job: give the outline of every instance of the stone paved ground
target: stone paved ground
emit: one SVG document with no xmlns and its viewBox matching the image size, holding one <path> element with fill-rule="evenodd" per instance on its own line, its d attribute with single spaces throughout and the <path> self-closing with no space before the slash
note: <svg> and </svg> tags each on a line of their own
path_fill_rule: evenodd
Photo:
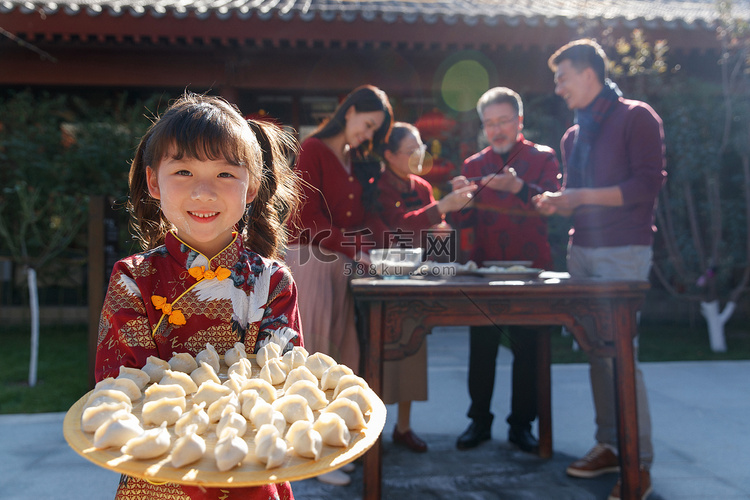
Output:
<svg viewBox="0 0 750 500">
<path fill-rule="evenodd" d="M 495 439 L 473 450 L 460 451 L 455 448 L 455 436 L 427 434 L 423 437 L 429 442 L 430 450 L 425 454 L 415 454 L 399 446 L 394 446 L 387 436 L 384 445 L 383 468 L 383 498 L 394 500 L 412 499 L 427 500 L 460 499 L 465 500 L 601 500 L 606 498 L 616 479 L 616 474 L 609 474 L 593 480 L 579 480 L 565 476 L 564 469 L 573 458 L 557 452 L 549 461 L 521 452 L 505 442 Z M 350 500 L 362 497 L 362 467 L 359 463 L 348 487 L 326 485 L 314 479 L 293 483 L 296 500 Z M 655 493 L 649 500 L 661 500 Z"/>
</svg>

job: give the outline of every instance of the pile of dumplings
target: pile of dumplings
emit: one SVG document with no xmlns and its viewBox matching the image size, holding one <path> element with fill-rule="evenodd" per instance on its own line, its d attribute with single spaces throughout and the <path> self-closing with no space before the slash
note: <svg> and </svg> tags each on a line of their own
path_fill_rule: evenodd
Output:
<svg viewBox="0 0 750 500">
<path fill-rule="evenodd" d="M 99 449 L 114 448 L 135 459 L 153 459 L 166 456 L 173 467 L 181 468 L 205 458 L 214 459 L 218 471 L 229 471 L 253 457 L 268 469 L 282 466 L 290 452 L 311 461 L 320 458 L 324 446 L 347 447 L 355 434 L 367 427 L 366 418 L 372 411 L 374 394 L 363 379 L 324 353 L 309 354 L 303 347 L 295 347 L 282 354 L 279 344 L 267 343 L 257 353 L 256 360 L 261 372 L 253 374 L 253 366 L 242 343 L 236 343 L 222 358 L 210 343 L 194 357 L 188 353 L 175 353 L 168 362 L 151 355 L 141 369 L 121 367 L 118 375 L 98 382 L 82 408 L 81 425 L 83 432 L 93 433 L 93 446 Z M 207 452 L 207 439 L 215 445 Z M 134 411 L 134 407 L 140 408 L 140 419 Z"/>
</svg>

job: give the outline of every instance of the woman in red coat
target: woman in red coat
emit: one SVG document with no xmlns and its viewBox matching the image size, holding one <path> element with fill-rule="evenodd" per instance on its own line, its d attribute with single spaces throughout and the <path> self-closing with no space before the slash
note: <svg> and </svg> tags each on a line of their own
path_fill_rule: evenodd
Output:
<svg viewBox="0 0 750 500">
<path fill-rule="evenodd" d="M 450 193 L 438 201 L 434 200 L 432 185 L 414 173 L 421 171 L 425 148 L 417 128 L 408 123 L 396 122 L 393 127 L 390 137 L 384 147 L 382 155 L 386 163 L 386 168 L 378 184 L 381 209 L 380 215 L 387 229 L 383 239 L 386 246 L 407 247 L 419 247 L 424 245 L 423 238 L 427 230 L 439 225 L 444 226 L 445 214 L 465 208 L 477 186 L 473 185 Z M 411 401 L 423 401 L 427 399 L 427 359 L 426 342 L 422 346 L 415 355 L 399 361 L 386 361 L 384 365 L 383 398 L 386 404 L 398 403 L 398 418 L 393 434 L 394 443 L 403 445 L 416 452 L 427 451 L 427 444 L 410 429 Z"/>
<path fill-rule="evenodd" d="M 354 298 L 349 289 L 349 280 L 354 274 L 357 262 L 369 263 L 367 252 L 376 246 L 375 238 L 382 234 L 381 223 L 376 215 L 377 187 L 381 164 L 372 151 L 387 139 L 392 123 L 392 112 L 386 93 L 377 88 L 367 85 L 355 89 L 341 103 L 330 118 L 302 143 L 296 170 L 303 183 L 303 199 L 295 236 L 287 252 L 286 262 L 292 272 L 299 291 L 298 299 L 301 322 L 310 334 L 306 339 L 306 347 L 310 353 L 323 352 L 357 371 L 359 364 L 359 343 L 356 330 Z M 351 479 L 345 474 L 337 470 L 318 477 L 321 481 L 337 484 L 347 484 Z"/>
</svg>

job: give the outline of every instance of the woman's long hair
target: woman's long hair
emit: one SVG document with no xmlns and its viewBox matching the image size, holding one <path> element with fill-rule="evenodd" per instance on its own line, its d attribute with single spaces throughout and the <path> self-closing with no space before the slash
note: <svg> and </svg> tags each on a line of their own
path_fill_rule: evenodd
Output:
<svg viewBox="0 0 750 500">
<path fill-rule="evenodd" d="M 370 85 L 363 85 L 353 90 L 338 106 L 330 118 L 318 127 L 312 136 L 321 139 L 335 136 L 345 130 L 346 124 L 346 114 L 349 108 L 353 106 L 357 112 L 366 112 L 381 111 L 385 113 L 385 118 L 381 126 L 374 132 L 372 141 L 367 141 L 349 152 L 352 165 L 352 172 L 363 188 L 362 203 L 367 210 L 379 210 L 377 185 L 381 174 L 382 166 L 381 159 L 377 153 L 381 145 L 388 140 L 393 121 L 393 112 L 387 94 L 377 87 Z"/>
<path fill-rule="evenodd" d="M 298 146 L 293 136 L 271 124 L 245 120 L 236 107 L 219 97 L 186 93 L 171 105 L 163 115 L 153 123 L 141 140 L 131 165 L 129 176 L 130 196 L 128 207 L 132 217 L 131 225 L 134 235 L 144 249 L 150 249 L 162 244 L 172 225 L 161 213 L 159 201 L 151 197 L 147 186 L 146 167 L 157 170 L 162 160 L 167 157 L 178 159 L 188 156 L 202 161 L 223 159 L 231 164 L 248 168 L 251 181 L 259 185 L 258 193 L 238 227 L 246 247 L 265 257 L 277 258 L 286 244 L 288 236 L 286 221 L 296 210 L 300 191 L 298 178 L 289 166 L 288 155 L 296 154 Z"/>
</svg>

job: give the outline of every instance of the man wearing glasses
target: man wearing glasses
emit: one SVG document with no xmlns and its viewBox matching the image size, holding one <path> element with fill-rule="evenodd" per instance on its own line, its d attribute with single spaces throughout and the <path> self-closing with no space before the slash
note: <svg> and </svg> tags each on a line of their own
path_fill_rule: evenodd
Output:
<svg viewBox="0 0 750 500">
<path fill-rule="evenodd" d="M 553 262 L 547 236 L 547 221 L 535 209 L 532 199 L 536 195 L 559 188 L 559 166 L 552 148 L 535 144 L 523 138 L 523 105 L 520 96 L 509 88 L 497 87 L 489 90 L 478 100 L 477 109 L 489 147 L 465 160 L 461 175 L 450 181 L 454 190 L 476 182 L 478 188 L 466 209 L 452 215 L 454 224 L 473 233 L 473 243 L 468 258 L 485 267 L 488 261 L 531 261 L 533 267 L 551 270 Z M 536 351 L 538 327 L 498 326 L 470 326 L 470 346 L 468 382 L 471 404 L 468 413 L 471 423 L 457 441 L 458 449 L 473 448 L 490 439 L 493 417 L 490 406 L 494 387 L 496 360 L 502 334 L 506 332 L 513 353 L 511 411 L 507 419 L 509 425 L 508 440 L 524 451 L 537 453 L 539 444 L 531 431 L 531 425 L 537 416 L 537 389 Z"/>
</svg>

